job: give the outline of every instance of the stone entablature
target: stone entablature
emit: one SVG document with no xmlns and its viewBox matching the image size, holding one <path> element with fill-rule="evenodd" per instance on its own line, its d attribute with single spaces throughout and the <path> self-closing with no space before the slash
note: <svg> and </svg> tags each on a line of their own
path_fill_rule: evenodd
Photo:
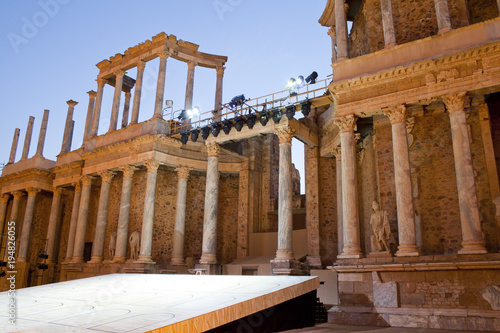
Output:
<svg viewBox="0 0 500 333">
<path fill-rule="evenodd" d="M 42 189 L 51 192 L 52 190 L 52 182 L 54 178 L 54 174 L 50 171 L 32 168 L 24 170 L 5 176 L 1 177 L 0 185 L 2 193 L 7 193 L 25 189 L 29 188 L 33 188 Z"/>
</svg>

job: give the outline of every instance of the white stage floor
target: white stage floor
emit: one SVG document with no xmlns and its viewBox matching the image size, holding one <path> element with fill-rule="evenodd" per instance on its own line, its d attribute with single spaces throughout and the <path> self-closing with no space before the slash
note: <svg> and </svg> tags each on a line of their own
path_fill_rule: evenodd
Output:
<svg viewBox="0 0 500 333">
<path fill-rule="evenodd" d="M 161 332 L 201 332 L 233 321 L 281 303 L 319 288 L 319 281 L 318 277 L 300 276 L 232 276 L 184 275 L 121 274 L 107 275 L 16 290 L 17 312 L 16 326 L 8 324 L 8 309 L 9 297 L 8 292 L 0 293 L 0 332 L 142 332 L 156 330 L 162 328 Z"/>
</svg>

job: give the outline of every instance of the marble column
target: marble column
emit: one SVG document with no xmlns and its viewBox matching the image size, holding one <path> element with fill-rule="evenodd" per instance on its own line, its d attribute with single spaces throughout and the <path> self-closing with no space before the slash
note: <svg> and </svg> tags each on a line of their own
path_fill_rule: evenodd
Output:
<svg viewBox="0 0 500 333">
<path fill-rule="evenodd" d="M 117 123 L 119 111 L 120 102 L 123 83 L 123 78 L 125 74 L 125 70 L 119 70 L 114 73 L 115 75 L 115 88 L 112 107 L 111 111 L 110 126 L 108 132 L 109 133 L 115 131 L 117 128 Z"/>
<path fill-rule="evenodd" d="M 335 123 L 340 127 L 341 153 L 342 157 L 341 161 L 342 177 L 343 231 L 343 235 L 344 245 L 342 253 L 337 257 L 341 259 L 348 258 L 361 258 L 363 255 L 361 251 L 360 242 L 359 217 L 358 208 L 358 195 L 357 174 L 354 130 L 356 126 L 357 117 L 352 115 L 336 118 Z"/>
<path fill-rule="evenodd" d="M 189 175 L 189 169 L 180 166 L 177 170 L 178 181 L 177 194 L 176 216 L 173 237 L 173 246 L 171 264 L 174 265 L 185 265 L 184 258 L 184 246 L 185 228 L 186 206 L 187 186 Z"/>
<path fill-rule="evenodd" d="M 214 110 L 217 110 L 215 115 L 213 116 L 220 114 L 219 110 L 222 106 L 222 101 L 223 83 L 223 79 L 225 67 L 221 66 L 217 66 L 216 69 L 217 76 L 216 87 L 215 99 Z"/>
<path fill-rule="evenodd" d="M 7 194 L 2 194 L 0 198 L 0 234 L 2 234 L 4 229 L 6 217 L 7 207 L 10 196 Z M 2 240 L 0 237 L 0 244 Z"/>
<path fill-rule="evenodd" d="M 122 121 L 121 127 L 123 128 L 127 126 L 128 124 L 129 114 L 130 102 L 131 96 L 131 92 L 129 91 L 128 90 L 125 94 L 125 101 L 123 110 Z"/>
<path fill-rule="evenodd" d="M 319 204 L 319 147 L 314 147 L 312 148 L 304 144 L 305 187 L 306 201 L 306 219 L 307 239 L 308 251 L 307 260 L 310 268 L 321 268 L 322 264 L 320 254 L 320 239 Z"/>
<path fill-rule="evenodd" d="M 155 198 L 157 174 L 160 163 L 155 160 L 150 160 L 145 163 L 147 170 L 147 178 L 143 216 L 140 251 L 138 259 L 139 262 L 149 263 L 153 263 L 152 258 L 152 246 L 153 234 L 154 214 Z"/>
<path fill-rule="evenodd" d="M 279 182 L 278 205 L 278 245 L 275 260 L 275 262 L 285 261 L 286 262 L 294 260 L 293 241 L 293 214 L 292 210 L 293 196 L 293 191 L 291 175 L 291 142 L 296 132 L 289 127 L 277 128 L 275 132 L 279 139 Z"/>
<path fill-rule="evenodd" d="M 336 30 L 335 26 L 331 26 L 333 27 L 330 27 L 327 33 L 331 37 L 332 49 L 332 55 L 331 62 L 333 63 L 336 61 L 337 57 L 337 53 L 336 46 L 337 48 L 336 34 Z"/>
<path fill-rule="evenodd" d="M 33 128 L 34 120 L 35 118 L 32 116 L 30 116 L 27 128 L 24 144 L 22 155 L 22 158 L 23 160 L 28 158 L 29 151 L 31 140 Z"/>
<path fill-rule="evenodd" d="M 14 163 L 15 161 L 15 157 L 17 149 L 20 132 L 20 128 L 16 128 L 14 134 L 11 148 L 10 155 L 9 159 L 8 164 Z"/>
<path fill-rule="evenodd" d="M 20 221 L 18 221 L 19 209 L 20 201 L 21 197 L 24 195 L 24 192 L 20 191 L 14 191 L 13 193 L 12 191 L 13 198 L 13 202 L 9 221 L 15 221 L 16 223 Z"/>
<path fill-rule="evenodd" d="M 69 230 L 67 247 L 66 252 L 65 261 L 72 261 L 75 239 L 76 229 L 78 221 L 78 215 L 81 196 L 81 185 L 80 181 L 74 184 L 75 190 L 72 208 L 72 212 L 71 217 Z"/>
<path fill-rule="evenodd" d="M 86 230 L 88 217 L 89 205 L 91 191 L 92 177 L 88 175 L 86 175 L 81 178 L 82 189 L 80 202 L 74 243 L 73 256 L 72 262 L 79 263 L 84 263 L 84 253 Z"/>
<path fill-rule="evenodd" d="M 146 64 L 147 63 L 141 60 L 137 62 L 137 71 L 136 82 L 135 86 L 133 103 L 131 120 L 130 124 L 134 124 L 138 123 L 139 113 L 141 98 L 143 79 L 144 72 Z"/>
<path fill-rule="evenodd" d="M 91 91 L 87 92 L 89 96 L 89 101 L 87 113 L 83 139 L 84 141 L 89 138 L 91 130 L 93 117 L 94 113 L 94 107 L 96 99 L 97 94 L 95 91 L 91 90 Z"/>
<path fill-rule="evenodd" d="M 385 46 L 386 48 L 391 47 L 396 45 L 396 38 L 394 25 L 393 21 L 392 0 L 381 0 L 381 6 L 382 20 L 384 36 Z"/>
<path fill-rule="evenodd" d="M 334 6 L 336 7 L 334 9 L 336 33 L 337 47 L 337 61 L 347 60 L 348 56 L 348 32 L 347 27 L 346 12 L 345 7 L 346 5 L 344 0 L 335 0 Z"/>
<path fill-rule="evenodd" d="M 197 63 L 193 61 L 189 61 L 187 64 L 188 66 L 188 70 L 186 87 L 185 100 L 185 105 L 183 109 L 188 110 L 192 108 L 193 97 L 194 79 L 195 68 L 197 65 Z"/>
<path fill-rule="evenodd" d="M 103 259 L 104 244 L 105 240 L 107 222 L 108 214 L 108 208 L 110 188 L 111 183 L 114 173 L 110 171 L 105 171 L 98 174 L 101 178 L 101 185 L 97 216 L 96 225 L 94 233 L 93 245 L 92 246 L 91 263 L 102 263 Z"/>
<path fill-rule="evenodd" d="M 43 157 L 43 151 L 46 135 L 47 126 L 49 114 L 49 110 L 45 109 L 40 130 L 38 143 L 37 147 L 37 151 L 35 155 L 36 156 Z"/>
<path fill-rule="evenodd" d="M 99 124 L 101 107 L 102 107 L 102 102 L 104 86 L 106 84 L 107 80 L 103 79 L 97 79 L 98 88 L 97 91 L 96 98 L 93 115 L 92 120 L 92 124 L 90 133 L 89 138 L 97 136 Z"/>
<path fill-rule="evenodd" d="M 158 74 L 157 85 L 155 105 L 153 118 L 162 118 L 163 105 L 164 91 L 165 89 L 166 71 L 167 60 L 170 54 L 166 52 L 159 53 L 160 61 L 159 70 Z"/>
<path fill-rule="evenodd" d="M 406 122 L 407 114 L 407 109 L 405 105 L 401 105 L 397 107 L 389 108 L 383 110 L 390 120 L 392 125 L 392 134 L 394 167 L 395 177 L 396 199 L 397 210 L 399 245 L 395 256 L 418 256 L 419 252 L 416 242 L 416 236 L 415 213 L 414 209 L 412 185 L 408 146 Z"/>
<path fill-rule="evenodd" d="M 61 197 L 63 189 L 60 187 L 55 187 L 53 190 L 53 196 L 50 214 L 49 219 L 47 235 L 47 248 L 48 262 L 53 263 L 57 262 L 55 255 L 56 240 L 57 236 L 56 234 L 57 230 L 57 226 L 60 214 L 60 207 Z"/>
<path fill-rule="evenodd" d="M 117 237 L 116 242 L 115 255 L 112 261 L 122 263 L 126 261 L 126 255 L 127 249 L 130 209 L 133 175 L 136 169 L 134 166 L 129 165 L 120 169 L 123 173 L 122 191 L 120 201 L 120 208 L 118 220 Z"/>
<path fill-rule="evenodd" d="M 465 110 L 464 105 L 467 97 L 466 93 L 461 93 L 443 96 L 443 100 L 449 113 L 452 137 L 453 149 L 457 182 L 459 204 L 462 235 L 462 249 L 457 253 L 462 254 L 472 254 L 487 253 L 481 227 L 480 215 L 475 180 L 469 136 Z"/>
<path fill-rule="evenodd" d="M 438 25 L 438 33 L 443 33 L 451 30 L 451 22 L 448 5 L 448 0 L 434 0 L 436 12 L 437 21 Z"/>
<path fill-rule="evenodd" d="M 204 220 L 203 227 L 202 254 L 199 262 L 206 265 L 217 264 L 216 249 L 217 251 L 217 223 L 219 175 L 218 166 L 220 150 L 219 144 L 215 143 L 206 143 L 207 151 L 208 155 L 205 196 Z"/>
<path fill-rule="evenodd" d="M 338 243 L 338 255 L 342 254 L 343 249 L 344 245 L 343 232 L 343 210 L 342 187 L 342 176 L 341 147 L 336 147 L 333 152 L 336 158 L 336 192 L 337 196 L 336 200 L 337 216 L 337 221 Z"/>
<path fill-rule="evenodd" d="M 78 103 L 78 102 L 71 100 L 67 100 L 68 108 L 67 116 L 66 120 L 64 134 L 62 143 L 61 152 L 62 153 L 69 152 L 71 149 L 71 143 L 70 145 L 71 137 L 70 139 L 71 133 L 71 125 L 73 120 L 73 116 L 74 108 Z"/>
<path fill-rule="evenodd" d="M 20 240 L 18 254 L 18 262 L 26 262 L 27 258 L 31 230 L 35 205 L 35 201 L 37 193 L 40 192 L 40 189 L 32 188 L 27 189 L 28 195 L 27 203 L 24 218 Z"/>
</svg>

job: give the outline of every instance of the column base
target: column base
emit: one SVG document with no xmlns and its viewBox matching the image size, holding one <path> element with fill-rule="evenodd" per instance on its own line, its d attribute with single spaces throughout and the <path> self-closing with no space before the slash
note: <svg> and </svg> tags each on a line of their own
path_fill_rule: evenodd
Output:
<svg viewBox="0 0 500 333">
<path fill-rule="evenodd" d="M 125 263 L 126 261 L 126 257 L 116 257 L 116 255 L 113 259 L 113 263 Z"/>
<path fill-rule="evenodd" d="M 392 257 L 392 254 L 388 251 L 381 251 L 377 252 L 372 252 L 367 255 L 367 258 L 388 258 Z"/>
<path fill-rule="evenodd" d="M 275 259 L 271 261 L 286 261 L 295 260 L 294 253 L 293 251 L 277 250 Z"/>
<path fill-rule="evenodd" d="M 203 253 L 199 261 L 199 264 L 206 265 L 213 265 L 217 264 L 217 259 L 215 254 L 205 253 L 204 255 Z"/>
<path fill-rule="evenodd" d="M 395 254 L 396 257 L 412 257 L 419 256 L 420 254 L 417 246 L 413 245 L 414 246 L 401 245 L 398 247 L 398 251 Z"/>
<path fill-rule="evenodd" d="M 464 242 L 460 245 L 462 245 L 462 249 L 458 251 L 458 254 L 484 254 L 488 253 L 487 249 L 485 247 L 485 243 L 482 241 L 478 242 Z"/>
<path fill-rule="evenodd" d="M 438 34 L 440 34 L 453 30 L 450 28 L 444 28 L 440 30 L 439 29 Z"/>
<path fill-rule="evenodd" d="M 179 257 L 173 257 L 171 260 L 171 265 L 176 266 L 186 266 L 184 259 Z"/>
<path fill-rule="evenodd" d="M 85 262 L 83 257 L 73 257 L 71 261 L 70 262 L 70 263 L 79 264 L 85 263 Z"/>
<path fill-rule="evenodd" d="M 150 255 L 139 255 L 139 258 L 135 261 L 133 262 L 137 263 L 154 264 L 156 264 L 155 263 Z"/>
<path fill-rule="evenodd" d="M 307 256 L 307 261 L 310 268 L 322 268 L 322 265 L 320 256 Z"/>
<path fill-rule="evenodd" d="M 343 252 L 339 255 L 336 257 L 339 259 L 358 259 L 363 258 L 363 254 L 359 248 L 347 248 L 345 246 Z"/>
<path fill-rule="evenodd" d="M 202 263 L 195 265 L 195 269 L 200 270 L 205 270 L 205 274 L 210 275 L 222 275 L 222 265 L 218 264 L 200 264 Z"/>
<path fill-rule="evenodd" d="M 282 259 L 275 259 L 270 261 L 271 265 L 271 275 L 305 275 L 308 273 L 304 270 L 303 270 L 299 261 L 295 259 L 290 259 L 286 260 Z"/>
<path fill-rule="evenodd" d="M 383 47 L 386 49 L 391 48 L 397 45 L 396 43 L 389 43 L 391 44 L 387 44 Z"/>
<path fill-rule="evenodd" d="M 101 264 L 103 262 L 103 258 L 101 257 L 91 257 L 91 260 L 88 262 L 86 263 L 91 264 Z"/>
</svg>

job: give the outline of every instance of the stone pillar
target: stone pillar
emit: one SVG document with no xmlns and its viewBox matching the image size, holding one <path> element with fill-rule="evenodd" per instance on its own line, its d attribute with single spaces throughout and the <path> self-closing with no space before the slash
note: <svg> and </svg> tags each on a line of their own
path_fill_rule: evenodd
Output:
<svg viewBox="0 0 500 333">
<path fill-rule="evenodd" d="M 81 196 L 81 183 L 77 182 L 74 186 L 75 186 L 75 190 L 73 202 L 71 218 L 68 239 L 65 261 L 72 261 L 76 233 L 76 229 L 78 221 L 78 215 Z"/>
<path fill-rule="evenodd" d="M 129 111 L 131 95 L 131 92 L 129 91 L 128 90 L 125 94 L 125 101 L 123 111 L 122 119 L 122 123 L 121 127 L 123 128 L 127 126 L 128 125 Z"/>
<path fill-rule="evenodd" d="M 6 216 L 7 207 L 10 196 L 7 194 L 2 194 L 0 198 L 0 234 L 2 234 L 4 229 Z M 2 239 L 0 237 L 0 243 Z"/>
<path fill-rule="evenodd" d="M 21 159 L 27 159 L 28 157 L 31 140 L 33 128 L 34 120 L 35 118 L 32 116 L 30 116 L 29 119 L 27 130 L 25 138 L 23 150 Z"/>
<path fill-rule="evenodd" d="M 497 8 L 499 12 L 499 16 L 500 14 L 500 0 L 497 0 Z"/>
<path fill-rule="evenodd" d="M 344 0 L 335 0 L 334 6 L 336 7 L 334 9 L 336 33 L 337 47 L 337 61 L 347 60 L 348 56 L 348 32 L 347 27 L 346 12 L 345 7 L 346 5 Z"/>
<path fill-rule="evenodd" d="M 348 258 L 360 258 L 363 256 L 361 251 L 360 244 L 359 216 L 358 209 L 358 188 L 357 181 L 356 160 L 354 130 L 356 126 L 357 117 L 352 115 L 337 118 L 335 122 L 340 128 L 342 175 L 343 235 L 344 246 L 342 253 L 337 257 L 341 259 Z"/>
<path fill-rule="evenodd" d="M 147 168 L 147 178 L 145 198 L 143 214 L 143 218 L 141 238 L 140 251 L 138 261 L 146 263 L 154 263 L 152 260 L 152 242 L 153 234 L 154 214 L 155 196 L 157 173 L 159 166 L 159 162 L 155 160 L 150 160 L 144 164 Z"/>
<path fill-rule="evenodd" d="M 106 80 L 104 79 L 97 79 L 98 87 L 97 91 L 95 104 L 92 121 L 91 131 L 89 137 L 89 138 L 92 137 L 97 136 L 99 124 L 101 107 L 102 107 L 102 102 L 104 86 L 106 84 Z"/>
<path fill-rule="evenodd" d="M 97 95 L 98 94 L 94 91 L 92 90 L 86 93 L 90 94 L 89 95 L 89 101 L 87 113 L 83 140 L 85 140 L 89 138 L 91 130 L 94 111 L 95 100 Z"/>
<path fill-rule="evenodd" d="M 188 64 L 188 70 L 186 87 L 185 100 L 185 105 L 183 109 L 188 110 L 192 108 L 193 97 L 194 79 L 195 68 L 197 65 L 197 63 L 193 61 L 190 61 L 186 64 Z"/>
<path fill-rule="evenodd" d="M 102 263 L 107 221 L 108 213 L 108 208 L 110 187 L 111 183 L 114 173 L 109 171 L 104 171 L 99 174 L 101 178 L 101 187 L 99 200 L 97 217 L 92 249 L 91 263 Z"/>
<path fill-rule="evenodd" d="M 37 151 L 35 155 L 36 156 L 43 157 L 43 150 L 45 141 L 47 125 L 48 121 L 49 114 L 49 110 L 45 109 L 40 130 L 38 143 L 37 147 Z"/>
<path fill-rule="evenodd" d="M 218 200 L 218 186 L 219 178 L 218 165 L 220 150 L 220 146 L 216 143 L 207 143 L 207 151 L 208 155 L 206 180 L 205 199 L 202 250 L 202 255 L 200 259 L 200 264 L 207 265 L 213 265 L 217 264 L 216 252 L 217 246 L 217 222 Z"/>
<path fill-rule="evenodd" d="M 469 137 L 466 115 L 464 106 L 467 96 L 465 93 L 456 94 L 443 96 L 443 100 L 449 113 L 452 136 L 454 158 L 456 173 L 460 214 L 462 233 L 462 249 L 457 253 L 462 254 L 470 254 L 487 253 L 482 233 L 478 203 Z"/>
<path fill-rule="evenodd" d="M 17 149 L 18 142 L 20 133 L 20 129 L 18 128 L 16 128 L 14 134 L 11 149 L 10 155 L 9 159 L 8 164 L 14 163 L 15 161 L 15 157 Z"/>
<path fill-rule="evenodd" d="M 327 33 L 331 37 L 332 47 L 332 55 L 331 62 L 333 63 L 336 61 L 337 57 L 336 42 L 337 44 L 336 37 L 336 30 L 335 26 L 331 26 L 333 27 L 330 27 Z"/>
<path fill-rule="evenodd" d="M 110 122 L 110 126 L 108 132 L 109 133 L 115 131 L 117 128 L 117 123 L 119 111 L 120 101 L 123 83 L 123 78 L 125 74 L 125 70 L 119 70 L 113 74 L 115 74 L 115 88 L 112 107 L 111 114 Z"/>
<path fill-rule="evenodd" d="M 319 211 L 319 159 L 319 148 L 317 147 L 311 148 L 304 144 L 305 170 L 306 213 L 306 221 L 308 249 L 308 253 L 307 260 L 311 268 L 322 268 L 320 253 Z"/>
<path fill-rule="evenodd" d="M 55 187 L 53 190 L 53 196 L 49 220 L 47 235 L 47 247 L 48 263 L 54 263 L 57 261 L 55 257 L 56 238 L 57 226 L 60 214 L 60 204 L 62 192 L 62 187 Z"/>
<path fill-rule="evenodd" d="M 135 87 L 134 94 L 134 98 L 133 103 L 131 120 L 130 124 L 134 124 L 138 123 L 140 104 L 142 88 L 143 80 L 143 76 L 145 68 L 146 63 L 143 61 L 138 61 L 137 66 L 137 74 Z"/>
<path fill-rule="evenodd" d="M 26 262 L 27 258 L 29 243 L 34 211 L 35 205 L 36 194 L 41 191 L 40 189 L 32 188 L 27 189 L 28 195 L 27 203 L 24 218 L 19 246 L 18 255 L 18 262 Z"/>
<path fill-rule="evenodd" d="M 69 152 L 70 150 L 70 145 L 71 137 L 70 139 L 71 126 L 73 118 L 74 107 L 79 103 L 77 102 L 72 100 L 68 100 L 67 103 L 69 107 L 68 108 L 67 116 L 66 121 L 64 133 L 61 150 L 61 153 Z"/>
<path fill-rule="evenodd" d="M 217 76 L 216 87 L 215 101 L 214 110 L 219 110 L 222 106 L 222 102 L 223 82 L 223 78 L 225 67 L 221 66 L 217 66 L 219 67 L 216 67 Z M 216 111 L 218 112 L 213 116 L 220 114 L 220 111 Z"/>
<path fill-rule="evenodd" d="M 188 180 L 189 176 L 189 169 L 182 167 L 177 169 L 178 181 L 176 214 L 174 231 L 173 238 L 173 246 L 171 264 L 174 265 L 185 265 L 184 258 L 184 247 L 185 225 L 186 207 L 187 185 Z"/>
<path fill-rule="evenodd" d="M 166 70 L 167 58 L 171 55 L 167 52 L 163 52 L 159 54 L 160 62 L 158 75 L 156 95 L 155 105 L 153 118 L 162 118 L 163 102 L 164 92 L 165 88 Z M 142 243 L 141 246 L 142 248 Z"/>
<path fill-rule="evenodd" d="M 436 12 L 437 21 L 438 25 L 438 33 L 443 33 L 451 30 L 451 22 L 448 5 L 448 0 L 434 0 Z"/>
<path fill-rule="evenodd" d="M 336 147 L 333 152 L 336 158 L 336 190 L 337 196 L 336 200 L 337 216 L 337 221 L 338 243 L 338 255 L 342 254 L 343 249 L 344 245 L 343 234 L 343 210 L 342 187 L 342 176 L 341 147 Z"/>
<path fill-rule="evenodd" d="M 86 175 L 81 178 L 82 188 L 80 203 L 79 207 L 77 224 L 76 228 L 72 262 L 79 263 L 84 263 L 84 252 L 86 231 L 88 216 L 89 205 L 91 190 L 92 176 Z"/>
<path fill-rule="evenodd" d="M 123 179 L 121 196 L 120 203 L 120 208 L 118 222 L 117 235 L 115 251 L 115 255 L 112 261 L 122 263 L 126 261 L 126 257 L 128 236 L 130 209 L 131 196 L 133 175 L 136 169 L 135 167 L 129 165 L 120 169 L 123 173 Z"/>
<path fill-rule="evenodd" d="M 381 6 L 382 20 L 384 36 L 385 46 L 386 48 L 391 47 L 396 45 L 396 38 L 394 25 L 393 20 L 392 4 L 392 0 L 381 0 Z"/>
<path fill-rule="evenodd" d="M 408 147 L 406 122 L 407 114 L 407 109 L 405 105 L 400 106 L 383 110 L 390 120 L 392 125 L 392 136 L 394 160 L 395 181 L 399 244 L 396 256 L 418 256 L 419 254 L 416 239 L 415 214 L 413 200 L 412 183 Z"/>
<path fill-rule="evenodd" d="M 12 191 L 13 198 L 13 202 L 10 217 L 9 221 L 15 221 L 16 223 L 19 222 L 18 219 L 19 208 L 20 202 L 21 197 L 24 195 L 24 192 L 20 191 L 14 191 L 13 193 Z"/>
</svg>

